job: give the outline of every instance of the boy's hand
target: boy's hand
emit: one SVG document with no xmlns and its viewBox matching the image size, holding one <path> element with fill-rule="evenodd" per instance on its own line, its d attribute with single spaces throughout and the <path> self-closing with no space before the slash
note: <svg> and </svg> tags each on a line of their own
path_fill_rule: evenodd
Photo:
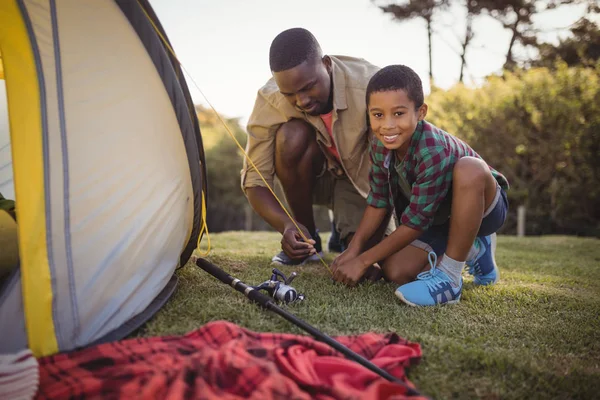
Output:
<svg viewBox="0 0 600 400">
<path fill-rule="evenodd" d="M 285 254 L 293 260 L 302 260 L 316 253 L 314 246 L 316 243 L 311 237 L 306 228 L 300 224 L 298 225 L 309 242 L 305 242 L 298 230 L 295 226 L 286 227 L 284 230 L 281 242 L 281 247 Z"/>
<path fill-rule="evenodd" d="M 343 252 L 338 256 L 335 258 L 331 266 L 332 266 L 332 273 L 335 273 L 336 269 L 341 265 L 354 258 L 358 257 L 359 253 L 360 254 L 359 250 L 352 248 L 354 247 L 349 247 Z"/>
<path fill-rule="evenodd" d="M 363 262 L 361 258 L 356 255 L 349 254 L 345 259 L 339 261 L 336 258 L 337 264 L 334 260 L 333 271 L 333 279 L 336 281 L 341 282 L 349 286 L 353 286 L 356 285 L 365 273 L 369 265 Z M 339 258 L 342 258 L 343 253 Z"/>
</svg>

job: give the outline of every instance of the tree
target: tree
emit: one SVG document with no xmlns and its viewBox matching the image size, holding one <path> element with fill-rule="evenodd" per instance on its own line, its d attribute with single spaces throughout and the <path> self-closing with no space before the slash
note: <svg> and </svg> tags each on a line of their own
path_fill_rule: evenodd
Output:
<svg viewBox="0 0 600 400">
<path fill-rule="evenodd" d="M 224 125 L 214 111 L 207 109 L 200 105 L 196 105 L 196 112 L 199 121 L 205 152 L 207 174 L 208 192 L 207 224 L 210 232 L 218 232 L 234 230 L 260 230 L 273 231 L 272 227 L 253 211 L 246 198 L 241 188 L 241 178 L 240 174 L 243 164 L 244 155 L 237 145 L 236 140 L 244 149 L 247 141 L 247 135 L 241 125 L 239 119 L 222 117 Z M 315 222 L 321 231 L 329 230 L 330 224 L 328 213 L 325 207 L 315 206 Z M 291 211 L 282 189 L 276 180 L 273 189 L 288 211 Z M 235 140 L 230 135 L 227 128 L 232 132 Z"/>
<path fill-rule="evenodd" d="M 247 213 L 248 203 L 241 189 L 240 172 L 242 167 L 243 155 L 219 118 L 213 111 L 197 105 L 196 109 L 204 145 L 207 170 L 208 193 L 207 224 L 210 232 L 219 232 L 229 230 L 239 230 L 244 229 Z M 246 146 L 247 136 L 240 125 L 238 119 L 222 117 L 226 124 L 242 147 Z M 259 228 L 264 226 L 257 218 L 251 215 L 253 219 L 251 225 Z"/>
<path fill-rule="evenodd" d="M 447 91 L 436 89 L 428 96 L 428 120 L 451 133 L 464 139 L 492 166 L 506 175 L 511 186 L 508 194 L 511 205 L 508 220 L 502 231 L 514 232 L 516 224 L 516 209 L 519 204 L 527 207 L 527 231 L 531 234 L 574 234 L 600 236 L 600 159 L 600 62 L 594 69 L 580 66 L 570 67 L 559 61 L 552 69 L 545 68 L 517 69 L 505 72 L 502 76 L 490 76 L 482 86 L 475 88 L 458 85 Z"/>
<path fill-rule="evenodd" d="M 553 68 L 557 60 L 561 60 L 570 66 L 574 66 L 578 65 L 592 67 L 600 60 L 600 28 L 598 24 L 586 18 L 581 18 L 570 30 L 572 36 L 559 42 L 558 47 L 547 43 L 539 45 L 539 57 L 531 63 L 533 67 L 544 67 Z"/>
<path fill-rule="evenodd" d="M 466 66 L 466 57 L 467 49 L 470 43 L 474 37 L 474 33 L 472 27 L 473 22 L 474 18 L 482 12 L 482 7 L 480 1 L 476 0 L 466 0 L 466 10 L 467 10 L 465 35 L 461 45 L 462 50 L 460 56 L 461 60 L 461 64 L 459 80 L 462 84 L 464 77 L 464 69 Z"/>
<path fill-rule="evenodd" d="M 428 42 L 429 70 L 429 76 L 430 82 L 433 82 L 433 66 L 432 50 L 433 22 L 435 13 L 448 6 L 450 0 L 408 0 L 408 2 L 404 4 L 389 4 L 381 6 L 378 6 L 383 12 L 392 14 L 394 19 L 402 21 L 418 18 L 422 18 L 426 23 Z"/>
<path fill-rule="evenodd" d="M 516 45 L 519 44 L 525 48 L 530 47 L 538 47 L 537 31 L 534 26 L 534 17 L 546 11 L 555 9 L 563 5 L 584 3 L 589 5 L 588 12 L 595 7 L 594 0 L 481 0 L 481 7 L 489 12 L 491 16 L 500 22 L 504 28 L 511 31 L 511 37 L 507 51 L 505 61 L 503 68 L 507 70 L 513 70 L 517 65 L 514 54 Z"/>
</svg>

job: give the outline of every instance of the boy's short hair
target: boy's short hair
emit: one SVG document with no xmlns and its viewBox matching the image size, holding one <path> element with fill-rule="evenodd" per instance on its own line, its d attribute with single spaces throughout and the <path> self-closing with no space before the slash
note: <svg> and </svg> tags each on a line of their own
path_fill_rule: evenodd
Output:
<svg viewBox="0 0 600 400">
<path fill-rule="evenodd" d="M 321 48 L 315 37 L 307 30 L 303 28 L 292 28 L 282 32 L 276 36 L 271 45 L 269 57 L 270 67 L 272 72 L 279 72 L 293 68 L 305 61 L 317 57 L 321 58 Z"/>
<path fill-rule="evenodd" d="M 376 92 L 399 90 L 405 90 L 409 99 L 414 102 L 415 108 L 419 108 L 424 102 L 424 97 L 421 79 L 412 69 L 404 65 L 390 65 L 381 69 L 372 76 L 367 86 L 366 95 L 366 102 L 368 105 L 371 93 Z"/>
</svg>

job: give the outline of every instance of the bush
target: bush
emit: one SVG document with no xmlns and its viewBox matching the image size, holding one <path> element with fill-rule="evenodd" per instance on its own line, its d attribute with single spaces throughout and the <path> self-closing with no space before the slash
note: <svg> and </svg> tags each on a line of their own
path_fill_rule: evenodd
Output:
<svg viewBox="0 0 600 400">
<path fill-rule="evenodd" d="M 516 225 L 516 209 L 519 204 L 527 207 L 527 234 L 563 234 L 600 235 L 600 62 L 595 68 L 567 67 L 565 63 L 556 65 L 555 71 L 544 68 L 507 72 L 502 76 L 490 77 L 482 87 L 473 89 L 458 85 L 447 91 L 434 89 L 428 97 L 429 111 L 428 120 L 445 130 L 465 140 L 492 166 L 506 175 L 511 185 L 509 196 L 511 207 L 510 217 L 503 231 L 514 232 Z"/>
</svg>

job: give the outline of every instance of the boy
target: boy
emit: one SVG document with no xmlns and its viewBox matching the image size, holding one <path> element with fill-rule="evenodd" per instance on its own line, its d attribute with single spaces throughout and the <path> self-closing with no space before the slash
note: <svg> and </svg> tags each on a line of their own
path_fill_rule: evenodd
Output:
<svg viewBox="0 0 600 400">
<path fill-rule="evenodd" d="M 425 121 L 428 107 L 425 103 L 421 81 L 414 71 L 404 65 L 393 65 L 381 69 L 370 79 L 366 93 L 368 120 L 374 136 L 371 140 L 370 155 L 372 160 L 368 204 L 359 226 L 347 250 L 333 261 L 334 279 L 353 286 L 358 281 L 367 266 L 381 259 L 386 278 L 401 285 L 395 293 L 405 303 L 415 306 L 458 303 L 462 290 L 462 271 L 466 263 L 474 277 L 475 284 L 487 285 L 497 282 L 498 273 L 494 258 L 495 244 L 495 232 L 504 224 L 508 208 L 506 192 L 510 186 L 504 176 L 486 164 L 480 156 L 464 142 Z M 392 234 L 370 249 L 363 252 L 363 243 L 372 233 L 390 208 L 395 208 L 400 225 Z M 437 257 L 443 255 L 438 264 Z"/>
</svg>

